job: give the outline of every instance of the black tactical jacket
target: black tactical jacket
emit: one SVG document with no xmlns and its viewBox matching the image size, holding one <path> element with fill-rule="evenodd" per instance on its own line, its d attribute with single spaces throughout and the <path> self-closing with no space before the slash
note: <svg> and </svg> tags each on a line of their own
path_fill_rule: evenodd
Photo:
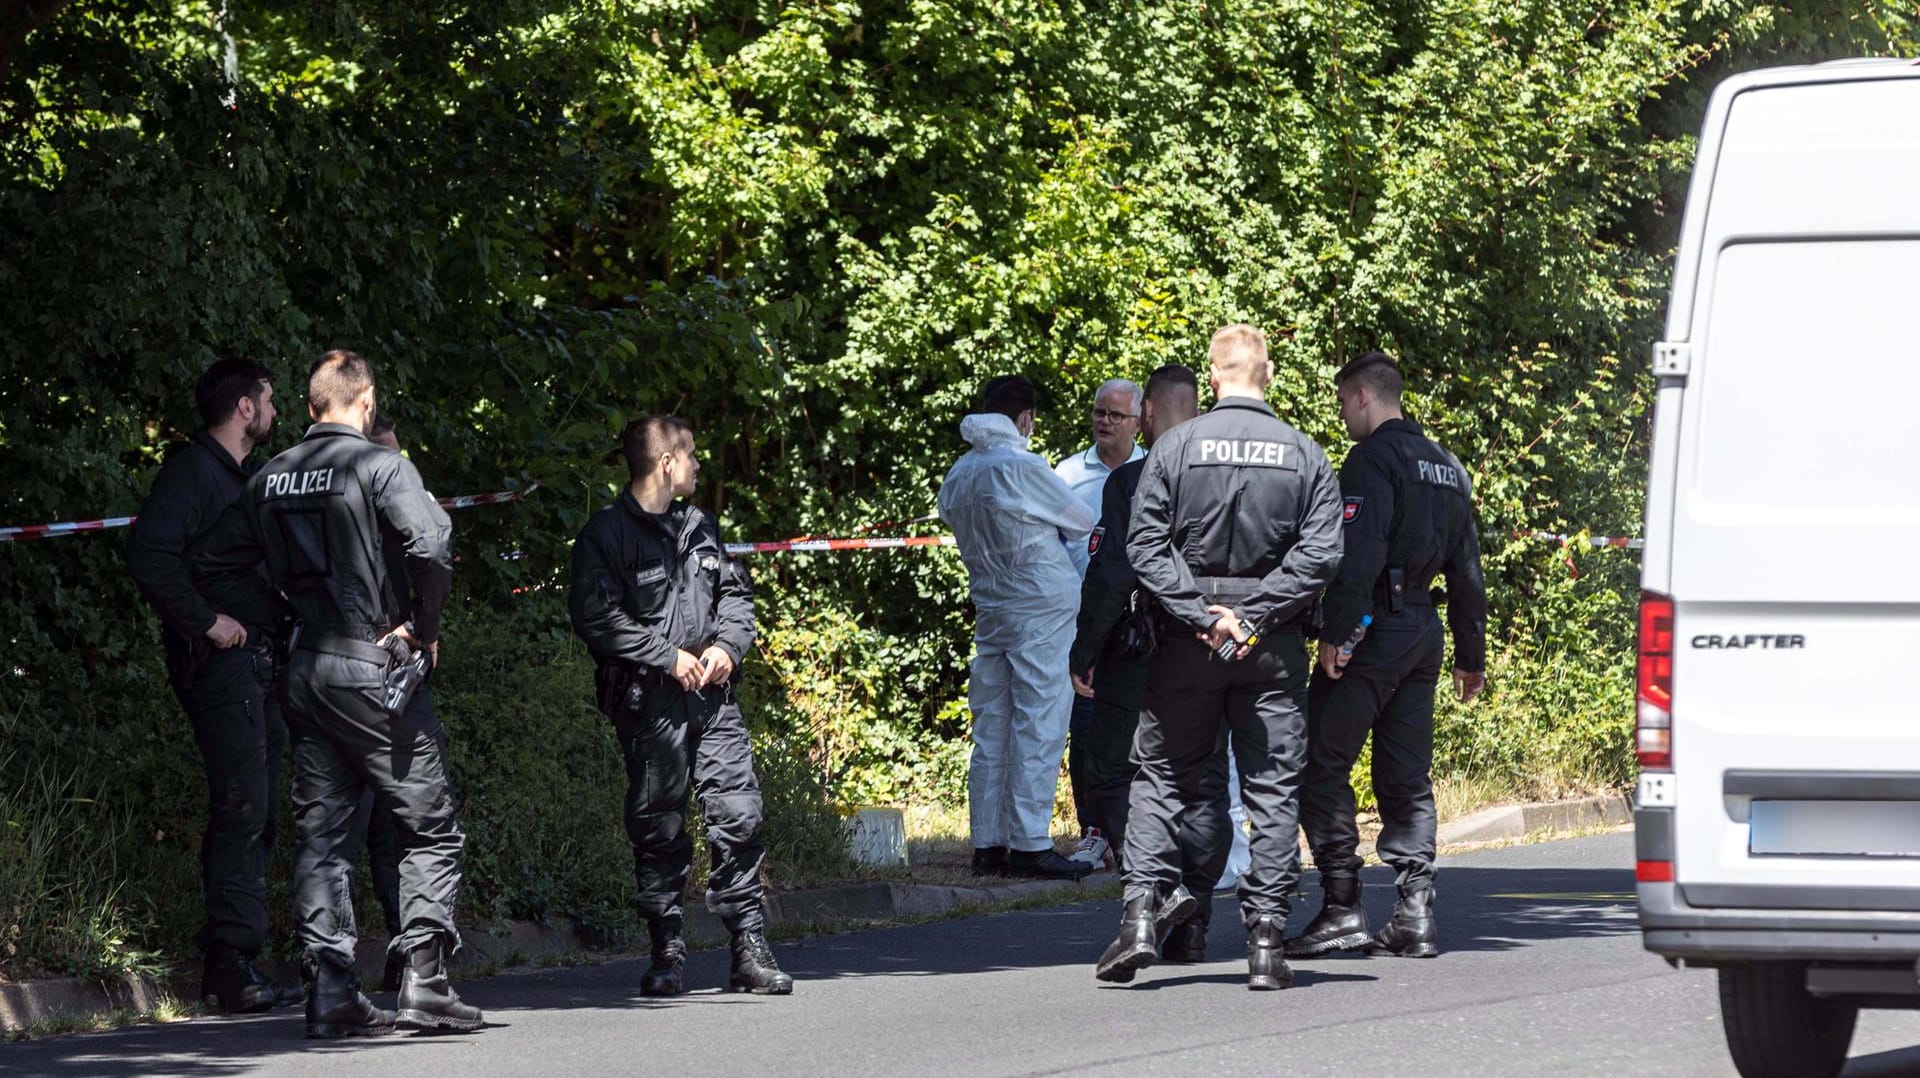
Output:
<svg viewBox="0 0 1920 1078">
<path fill-rule="evenodd" d="M 196 561 L 196 570 L 215 588 L 243 579 L 244 570 L 265 560 L 267 580 L 290 600 L 304 633 L 326 633 L 370 642 L 390 631 L 409 610 L 415 635 L 427 645 L 437 640 L 439 619 L 450 588 L 452 564 L 450 519 L 424 486 L 415 467 L 398 452 L 371 443 L 360 431 L 342 424 L 313 424 L 300 444 L 273 458 L 249 482 L 245 497 L 224 514 Z M 390 579 L 387 551 L 395 546 L 402 552 L 408 580 Z"/>
<path fill-rule="evenodd" d="M 204 429 L 188 444 L 172 454 L 160 471 L 128 534 L 125 550 L 128 573 L 161 620 L 163 641 L 171 660 L 200 643 L 220 612 L 247 626 L 251 634 L 275 628 L 281 608 L 278 598 L 255 587 L 236 594 L 206 595 L 196 584 L 192 571 L 194 548 L 208 534 L 223 511 L 240 497 L 255 470 L 237 461 Z"/>
<path fill-rule="evenodd" d="M 1333 471 L 1320 446 L 1281 420 L 1264 401 L 1236 396 L 1223 399 L 1212 410 L 1167 432 L 1154 443 L 1134 502 L 1126 547 L 1128 559 L 1143 585 L 1177 621 L 1201 631 L 1216 619 L 1205 611 L 1208 605 L 1228 606 L 1255 633 L 1302 624 L 1322 588 L 1333 578 L 1341 558 L 1340 499 Z"/>
<path fill-rule="evenodd" d="M 1127 611 L 1129 600 L 1137 586 L 1137 578 L 1127 559 L 1126 547 L 1133 497 L 1147 463 L 1144 458 L 1124 464 L 1110 473 L 1103 487 L 1100 521 L 1089 537 L 1090 559 L 1082 587 L 1076 637 L 1070 653 L 1070 670 L 1081 675 L 1106 656 L 1113 631 Z"/>
<path fill-rule="evenodd" d="M 745 566 L 725 553 L 715 521 L 704 510 L 676 500 L 661 514 L 647 513 L 627 490 L 615 504 L 596 512 L 579 535 L 572 552 L 569 599 L 572 626 L 598 663 L 625 660 L 651 671 L 671 672 L 678 649 L 698 656 L 709 644 L 717 644 L 733 658 L 736 669 L 756 638 L 751 585 Z"/>
<path fill-rule="evenodd" d="M 1486 602 L 1469 474 L 1456 457 L 1425 436 L 1420 426 L 1405 419 L 1388 420 L 1350 451 L 1339 473 L 1344 503 L 1345 558 L 1326 596 L 1324 640 L 1345 641 L 1365 614 L 1380 618 L 1397 608 L 1431 606 L 1428 588 L 1438 574 L 1447 580 L 1447 618 L 1454 640 L 1455 666 L 1470 673 L 1484 671 Z"/>
</svg>

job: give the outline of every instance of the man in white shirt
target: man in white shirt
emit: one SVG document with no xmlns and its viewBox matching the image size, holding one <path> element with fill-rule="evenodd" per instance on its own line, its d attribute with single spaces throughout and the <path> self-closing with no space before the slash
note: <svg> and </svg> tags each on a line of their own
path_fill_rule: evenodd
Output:
<svg viewBox="0 0 1920 1078">
<path fill-rule="evenodd" d="M 1097 390 L 1092 411 L 1093 444 L 1063 459 L 1054 470 L 1098 520 L 1102 509 L 1102 495 L 1108 476 L 1123 465 L 1144 458 L 1148 452 L 1136 442 L 1141 429 L 1142 389 L 1130 380 L 1115 378 L 1105 382 Z M 1088 807 L 1084 792 L 1093 786 L 1086 755 L 1080 748 L 1087 744 L 1095 714 L 1092 697 L 1074 696 L 1068 748 L 1069 776 L 1081 837 L 1070 858 L 1096 869 L 1111 862 L 1110 843 L 1093 822 L 1095 815 Z M 1098 539 L 1096 535 L 1086 548 L 1074 552 L 1075 566 L 1083 576 Z"/>
<path fill-rule="evenodd" d="M 964 417 L 960 433 L 972 446 L 947 476 L 938 495 L 939 516 L 951 527 L 967 573 L 976 616 L 969 694 L 973 745 L 967 781 L 975 874 L 1079 879 L 1091 867 L 1063 858 L 1053 850 L 1050 823 L 1073 691 L 1066 672 L 1079 604 L 1080 581 L 1070 551 L 1083 551 L 1096 517 L 1027 445 L 1033 426 L 1035 388 L 1025 378 L 997 377 L 987 384 L 980 412 Z"/>
<path fill-rule="evenodd" d="M 1130 380 L 1116 378 L 1104 382 L 1097 392 L 1091 414 L 1093 441 L 1091 445 L 1061 460 L 1054 470 L 1098 519 L 1101 509 L 1101 497 L 1107 477 L 1116 469 L 1131 461 L 1144 458 L 1147 452 L 1138 442 L 1143 394 L 1139 386 Z M 1084 575 L 1087 557 L 1083 551 L 1076 565 Z"/>
</svg>

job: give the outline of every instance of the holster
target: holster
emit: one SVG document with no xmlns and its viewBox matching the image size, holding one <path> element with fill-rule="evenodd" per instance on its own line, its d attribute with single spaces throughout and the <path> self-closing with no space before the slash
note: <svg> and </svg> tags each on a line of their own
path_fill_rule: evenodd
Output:
<svg viewBox="0 0 1920 1078">
<path fill-rule="evenodd" d="M 178 645 L 168 646 L 165 650 L 166 669 L 169 683 L 177 693 L 183 696 L 190 692 L 200 671 L 213 650 L 211 642 L 203 638 L 192 640 L 182 640 Z"/>
<path fill-rule="evenodd" d="M 1323 633 L 1325 621 L 1323 602 L 1321 597 L 1316 597 L 1310 605 L 1302 623 L 1302 634 L 1304 639 L 1311 642 L 1319 640 Z"/>
<path fill-rule="evenodd" d="M 639 713 L 644 702 L 648 679 L 645 671 L 636 664 L 626 660 L 614 659 L 600 663 L 595 674 L 596 705 L 604 716 L 615 721 L 627 716 Z"/>
<path fill-rule="evenodd" d="M 1151 600 L 1141 589 L 1134 589 L 1130 595 L 1128 609 L 1115 628 L 1113 635 L 1112 657 L 1121 660 L 1138 660 L 1148 657 L 1157 647 L 1159 631 Z"/>
<path fill-rule="evenodd" d="M 393 657 L 384 677 L 382 704 L 389 716 L 397 720 L 404 715 L 412 697 L 424 683 L 431 670 L 431 653 L 424 649 L 413 649 L 396 636 L 389 641 L 388 648 Z"/>
</svg>

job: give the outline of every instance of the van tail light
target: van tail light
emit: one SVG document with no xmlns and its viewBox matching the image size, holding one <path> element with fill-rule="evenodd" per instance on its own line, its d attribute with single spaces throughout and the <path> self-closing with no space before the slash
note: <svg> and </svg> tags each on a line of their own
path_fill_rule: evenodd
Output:
<svg viewBox="0 0 1920 1078">
<path fill-rule="evenodd" d="M 1639 860 L 1636 864 L 1636 883 L 1674 883 L 1672 861 L 1661 861 Z"/>
<path fill-rule="evenodd" d="M 1674 636 L 1672 599 L 1656 593 L 1642 592 L 1639 613 L 1637 679 L 1636 755 L 1642 769 L 1667 770 L 1672 766 L 1671 720 L 1672 698 L 1672 665 Z"/>
</svg>

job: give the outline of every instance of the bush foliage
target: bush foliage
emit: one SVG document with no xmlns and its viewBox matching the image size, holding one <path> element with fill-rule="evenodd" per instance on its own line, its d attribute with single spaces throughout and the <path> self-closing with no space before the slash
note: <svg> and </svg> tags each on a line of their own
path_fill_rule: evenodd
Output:
<svg viewBox="0 0 1920 1078">
<path fill-rule="evenodd" d="M 192 428 L 187 386 L 210 359 L 235 353 L 265 358 L 297 412 L 299 372 L 325 347 L 358 347 L 380 363 L 382 397 L 430 484 L 443 493 L 543 486 L 530 500 L 458 514 L 459 592 L 443 692 L 472 839 L 470 906 L 482 916 L 616 915 L 625 887 L 613 747 L 590 711 L 584 659 L 546 595 L 584 518 L 616 489 L 611 436 L 635 413 L 675 410 L 696 424 L 707 463 L 701 495 L 737 539 L 824 533 L 923 516 L 958 446 L 954 423 L 987 375 L 1020 370 L 1047 392 L 1039 446 L 1056 454 L 1085 444 L 1083 406 L 1099 380 L 1199 358 L 1214 326 L 1245 318 L 1273 334 L 1280 411 L 1340 453 L 1328 375 L 1350 353 L 1379 345 L 1405 358 L 1416 415 L 1474 468 L 1494 590 L 1495 687 L 1485 705 L 1442 712 L 1442 764 L 1544 787 L 1625 777 L 1632 562 L 1615 551 L 1577 558 L 1505 537 L 1531 529 L 1629 534 L 1638 517 L 1648 400 L 1640 356 L 1653 336 L 1694 132 L 1712 82 L 1738 67 L 1915 48 L 1912 5 L 1866 0 L 1763 4 L 1726 0 L 1326 0 L 1018 4 L 995 0 L 479 0 L 433 5 L 367 0 L 231 5 L 191 0 L 35 4 L 0 25 L 0 521 L 24 523 L 133 512 L 165 449 Z M 155 662 L 154 633 L 107 534 L 1 547 L 0 787 L 85 775 L 117 877 L 80 899 L 145 928 L 134 946 L 179 945 L 188 927 L 159 895 L 190 893 L 200 794 L 190 739 Z M 793 815 L 773 871 L 801 880 L 833 844 L 807 813 L 821 787 L 842 802 L 958 795 L 968 620 L 958 560 L 939 552 L 776 558 L 757 564 L 767 639 L 749 674 L 768 769 Z M 21 893 L 0 893 L 0 935 L 41 915 Z M 10 797 L 1 849 L 49 811 Z"/>
</svg>

